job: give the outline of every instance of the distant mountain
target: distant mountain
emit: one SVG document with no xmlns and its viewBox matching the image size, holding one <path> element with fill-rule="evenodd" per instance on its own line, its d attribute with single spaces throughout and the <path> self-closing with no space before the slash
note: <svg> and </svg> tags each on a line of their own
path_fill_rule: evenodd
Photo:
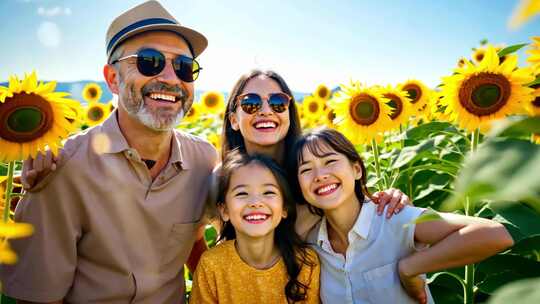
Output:
<svg viewBox="0 0 540 304">
<path fill-rule="evenodd" d="M 78 99 L 82 104 L 86 104 L 82 97 L 82 91 L 85 85 L 92 82 L 99 84 L 102 89 L 103 93 L 100 102 L 103 103 L 108 103 L 112 98 L 112 94 L 109 90 L 106 84 L 102 81 L 98 82 L 94 81 L 88 81 L 84 81 L 68 82 L 57 82 L 56 91 L 67 92 L 71 93 L 71 98 Z M 304 96 L 309 95 L 309 93 L 293 92 L 294 98 L 298 101 L 303 100 Z M 201 95 L 206 91 L 200 90 L 195 90 L 195 100 L 199 100 Z M 224 96 L 226 100 L 228 96 L 228 92 L 221 92 Z M 8 86 L 8 83 L 4 82 L 0 84 L 2 86 Z"/>
</svg>

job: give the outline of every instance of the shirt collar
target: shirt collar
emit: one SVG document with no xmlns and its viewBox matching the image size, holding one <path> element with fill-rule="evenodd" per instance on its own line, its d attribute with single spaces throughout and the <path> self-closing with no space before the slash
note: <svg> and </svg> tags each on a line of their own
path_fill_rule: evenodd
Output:
<svg viewBox="0 0 540 304">
<path fill-rule="evenodd" d="M 351 233 L 353 233 L 364 239 L 367 239 L 370 231 L 372 221 L 376 211 L 375 204 L 370 201 L 372 200 L 366 199 L 362 206 L 359 214 L 349 234 L 349 241 L 351 241 Z M 329 244 L 328 232 L 327 221 L 326 216 L 323 216 L 318 232 L 317 237 L 317 242 L 320 246 L 324 246 Z"/>
<path fill-rule="evenodd" d="M 104 153 L 119 153 L 131 149 L 120 129 L 118 121 L 117 109 L 103 122 L 101 129 L 102 130 L 101 134 L 105 135 L 103 142 L 99 140 L 100 145 L 106 145 L 102 147 Z M 189 169 L 189 164 L 183 157 L 181 141 L 181 137 L 185 137 L 179 132 L 173 130 L 173 135 L 171 143 L 171 152 L 169 162 L 178 168 L 185 169 Z"/>
</svg>

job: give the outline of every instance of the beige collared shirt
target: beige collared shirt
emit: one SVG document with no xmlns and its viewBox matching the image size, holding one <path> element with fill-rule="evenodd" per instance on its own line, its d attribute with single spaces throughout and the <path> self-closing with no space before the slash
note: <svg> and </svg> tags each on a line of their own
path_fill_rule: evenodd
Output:
<svg viewBox="0 0 540 304">
<path fill-rule="evenodd" d="M 33 224 L 36 232 L 29 238 L 11 241 L 20 261 L 14 266 L 2 266 L 1 277 L 4 293 L 15 298 L 39 302 L 53 301 L 63 299 L 69 303 L 182 303 L 184 293 L 183 266 L 189 255 L 204 208 L 204 204 L 209 188 L 209 177 L 217 160 L 216 150 L 204 140 L 175 130 L 169 162 L 154 180 L 136 150 L 129 147 L 119 128 L 116 115 L 111 115 L 104 123 L 68 140 L 65 145 L 65 156 L 55 171 L 39 184 L 38 191 L 28 193 L 17 206 L 16 220 Z"/>
</svg>

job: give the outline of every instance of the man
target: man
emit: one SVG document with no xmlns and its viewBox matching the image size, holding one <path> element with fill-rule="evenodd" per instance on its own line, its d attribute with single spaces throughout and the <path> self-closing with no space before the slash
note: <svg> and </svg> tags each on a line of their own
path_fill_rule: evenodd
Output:
<svg viewBox="0 0 540 304">
<path fill-rule="evenodd" d="M 209 187 L 209 177 L 217 159 L 216 151 L 210 144 L 198 138 L 177 131 L 173 128 L 192 105 L 194 94 L 193 81 L 200 70 L 194 60 L 207 46 L 207 39 L 198 32 L 182 26 L 157 1 L 148 1 L 123 13 L 112 22 L 107 33 L 107 50 L 108 62 L 104 68 L 104 77 L 111 91 L 119 96 L 119 109 L 102 124 L 68 140 L 65 144 L 63 155 L 56 165 L 56 169 L 39 182 L 34 191 L 27 194 L 17 207 L 16 220 L 33 224 L 36 232 L 32 237 L 11 242 L 20 259 L 15 266 L 2 266 L 3 293 L 23 301 L 55 303 L 182 303 L 184 298 L 183 266 L 187 260 L 202 222 L 203 207 Z"/>
</svg>

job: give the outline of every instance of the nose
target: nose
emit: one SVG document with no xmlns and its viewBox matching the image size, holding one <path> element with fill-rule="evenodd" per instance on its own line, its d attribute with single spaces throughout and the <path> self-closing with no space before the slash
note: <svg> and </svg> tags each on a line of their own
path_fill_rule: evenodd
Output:
<svg viewBox="0 0 540 304">
<path fill-rule="evenodd" d="M 263 206 L 261 199 L 257 196 L 250 201 L 249 206 L 249 207 L 254 209 L 258 208 L 262 208 Z"/>
<path fill-rule="evenodd" d="M 314 168 L 315 178 L 315 182 L 317 182 L 317 183 L 326 181 L 329 177 L 328 173 L 323 169 Z"/>
<path fill-rule="evenodd" d="M 176 85 L 182 82 L 177 76 L 174 70 L 171 60 L 167 59 L 166 62 L 165 66 L 163 70 L 158 76 L 158 80 L 159 80 L 163 82 Z"/>
<path fill-rule="evenodd" d="M 268 116 L 273 114 L 273 112 L 269 105 L 268 98 L 263 98 L 262 105 L 262 106 L 258 114 L 262 116 Z"/>
</svg>

